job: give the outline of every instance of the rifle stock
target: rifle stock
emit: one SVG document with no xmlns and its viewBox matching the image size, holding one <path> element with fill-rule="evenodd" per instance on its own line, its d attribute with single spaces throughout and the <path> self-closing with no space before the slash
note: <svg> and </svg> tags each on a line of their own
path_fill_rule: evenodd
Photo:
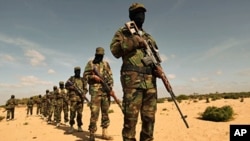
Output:
<svg viewBox="0 0 250 141">
<path fill-rule="evenodd" d="M 151 66 L 159 72 L 160 72 L 160 77 L 165 87 L 169 93 L 172 98 L 175 105 L 176 106 L 179 113 L 187 128 L 189 128 L 189 126 L 186 120 L 187 116 L 186 115 L 184 116 L 179 107 L 177 103 L 175 98 L 176 98 L 171 86 L 164 72 L 160 66 L 161 60 L 158 50 L 158 48 L 152 44 L 152 43 L 149 39 L 148 41 L 144 40 L 144 43 L 146 47 L 144 50 L 147 55 L 142 59 L 142 62 L 147 66 Z M 139 35 L 139 31 L 138 28 L 136 25 L 134 21 L 130 21 L 126 23 L 125 24 L 125 25 L 132 35 L 138 35 L 142 38 L 140 33 Z"/>
<path fill-rule="evenodd" d="M 103 77 L 101 75 L 97 70 L 95 66 L 93 70 L 93 71 L 95 74 L 96 75 L 101 78 L 101 83 L 105 91 L 111 96 L 112 96 L 115 101 L 118 105 L 119 107 L 122 111 L 124 114 L 124 111 L 120 101 L 116 96 L 114 92 L 105 81 Z"/>
</svg>

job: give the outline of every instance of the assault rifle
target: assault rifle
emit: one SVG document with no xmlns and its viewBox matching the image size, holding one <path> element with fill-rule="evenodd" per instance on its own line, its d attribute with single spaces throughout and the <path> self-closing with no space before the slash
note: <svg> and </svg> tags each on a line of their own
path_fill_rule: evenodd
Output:
<svg viewBox="0 0 250 141">
<path fill-rule="evenodd" d="M 120 101 L 116 96 L 114 92 L 113 90 L 112 92 L 112 90 L 108 84 L 106 79 L 105 81 L 105 77 L 104 79 L 101 74 L 97 71 L 96 67 L 94 67 L 93 71 L 95 74 L 96 75 L 101 78 L 101 83 L 104 89 L 107 93 L 108 94 L 113 97 L 115 101 L 118 105 L 124 114 L 124 110 L 123 109 Z"/>
<path fill-rule="evenodd" d="M 165 87 L 171 96 L 181 116 L 181 117 L 185 124 L 188 129 L 189 127 L 189 126 L 186 120 L 187 116 L 186 115 L 184 116 L 181 111 L 177 103 L 175 98 L 176 98 L 171 86 L 165 74 L 160 65 L 161 61 L 162 61 L 159 54 L 157 46 L 154 45 L 151 40 L 144 40 L 144 45 L 146 46 L 145 51 L 146 55 L 142 60 L 143 63 L 147 66 L 153 66 L 156 71 L 160 72 L 160 77 Z M 139 32 L 139 30 L 134 21 L 130 21 L 126 23 L 125 24 L 125 25 L 128 29 L 132 35 L 137 35 L 141 37 L 142 36 Z"/>
<path fill-rule="evenodd" d="M 81 98 L 82 104 L 85 98 L 85 100 L 86 100 L 89 105 L 90 103 L 90 102 L 86 96 L 86 94 L 84 94 L 84 92 L 77 86 L 75 86 L 73 82 L 69 80 L 67 82 L 71 87 L 72 85 L 77 92 L 77 95 Z"/>
</svg>

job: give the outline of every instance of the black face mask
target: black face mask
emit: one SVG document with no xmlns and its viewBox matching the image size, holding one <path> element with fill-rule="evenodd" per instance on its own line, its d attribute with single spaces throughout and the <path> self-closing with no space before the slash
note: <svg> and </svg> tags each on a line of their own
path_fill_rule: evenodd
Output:
<svg viewBox="0 0 250 141">
<path fill-rule="evenodd" d="M 80 75 L 81 71 L 79 70 L 75 70 L 75 76 L 76 78 L 80 78 Z"/>
<path fill-rule="evenodd" d="M 59 86 L 61 89 L 65 88 L 63 87 L 65 86 L 60 84 Z"/>
<path fill-rule="evenodd" d="M 130 20 L 134 21 L 136 24 L 138 28 L 142 28 L 142 26 L 145 20 L 145 12 L 140 10 L 141 11 L 136 11 L 129 14 Z"/>
<path fill-rule="evenodd" d="M 93 61 L 93 64 L 100 64 L 98 63 L 102 62 L 103 58 L 104 55 L 99 54 L 95 54 L 95 57 Z"/>
</svg>

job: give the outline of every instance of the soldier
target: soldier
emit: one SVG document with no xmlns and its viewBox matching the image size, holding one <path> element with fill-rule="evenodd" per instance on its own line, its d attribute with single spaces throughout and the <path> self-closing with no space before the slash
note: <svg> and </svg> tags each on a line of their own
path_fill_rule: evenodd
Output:
<svg viewBox="0 0 250 141">
<path fill-rule="evenodd" d="M 7 101 L 5 105 L 6 111 L 7 109 L 7 114 L 6 119 L 7 121 L 12 120 L 14 120 L 15 112 L 15 107 L 17 104 L 17 102 L 14 95 L 11 95 L 11 98 L 8 100 Z"/>
<path fill-rule="evenodd" d="M 36 114 L 37 115 L 41 115 L 42 111 L 41 112 L 42 106 L 42 97 L 43 96 L 39 95 L 37 100 L 35 102 L 37 107 Z"/>
<path fill-rule="evenodd" d="M 96 50 L 95 56 L 94 60 L 91 60 L 86 64 L 85 69 L 83 76 L 87 81 L 89 85 L 89 92 L 91 96 L 90 109 L 91 107 L 91 115 L 89 128 L 90 136 L 90 141 L 94 141 L 95 139 L 94 134 L 97 130 L 97 125 L 96 125 L 99 115 L 100 110 L 101 110 L 102 120 L 101 119 L 102 134 L 102 138 L 107 140 L 111 140 L 113 139 L 111 136 L 107 135 L 107 129 L 110 123 L 109 117 L 109 113 L 108 113 L 110 105 L 110 95 L 104 90 L 102 85 L 101 82 L 101 78 L 94 74 L 93 71 L 94 68 L 104 77 L 111 88 L 112 88 L 113 84 L 113 78 L 111 69 L 109 64 L 107 61 L 103 61 L 104 53 L 104 49 L 101 47 L 97 47 Z"/>
<path fill-rule="evenodd" d="M 68 91 L 70 103 L 70 118 L 69 125 L 70 123 L 70 128 L 68 131 L 68 133 L 73 133 L 74 129 L 73 126 L 75 123 L 75 116 L 76 118 L 78 128 L 78 132 L 82 132 L 83 131 L 81 127 L 83 125 L 82 120 L 83 105 L 84 103 L 83 94 L 84 96 L 87 92 L 87 84 L 80 75 L 81 73 L 81 68 L 79 67 L 75 67 L 74 70 L 75 75 L 70 77 L 67 81 L 65 86 Z M 77 89 L 75 88 L 79 88 L 83 93 L 79 93 Z"/>
<path fill-rule="evenodd" d="M 156 78 L 160 74 L 157 72 L 155 72 L 153 67 L 145 65 L 142 60 L 145 55 L 145 45 L 144 40 L 150 40 L 156 47 L 156 44 L 152 37 L 141 28 L 144 22 L 146 9 L 143 4 L 133 3 L 129 8 L 129 17 L 131 21 L 134 21 L 138 28 L 141 35 L 132 35 L 127 27 L 122 27 L 116 31 L 114 36 L 110 45 L 110 49 L 112 53 L 115 58 L 120 58 L 121 56 L 123 62 L 120 73 L 121 74 L 120 78 L 123 90 L 124 123 L 122 131 L 123 141 L 136 141 L 135 137 L 136 133 L 135 131 L 139 113 L 141 114 L 142 126 L 141 125 L 140 140 L 143 141 L 153 141 L 153 136 L 157 103 L 156 104 L 157 99 Z"/>
<path fill-rule="evenodd" d="M 60 126 L 61 118 L 61 113 L 63 109 L 64 113 L 64 121 L 65 123 L 68 122 L 68 108 L 67 91 L 64 87 L 64 82 L 62 81 L 59 82 L 59 87 L 58 92 L 55 93 L 56 101 L 56 107 L 55 114 L 56 112 L 55 116 L 57 117 L 55 117 L 57 125 L 56 123 L 57 128 L 58 127 Z"/>
<path fill-rule="evenodd" d="M 49 91 L 47 88 L 46 93 L 42 98 L 42 111 L 43 119 L 46 119 L 48 115 L 48 97 Z"/>
<path fill-rule="evenodd" d="M 33 113 L 33 106 L 34 104 L 33 97 L 30 97 L 27 102 L 27 117 L 30 113 L 31 116 Z"/>
<path fill-rule="evenodd" d="M 49 93 L 47 101 L 48 107 L 48 122 L 47 120 L 48 124 L 51 124 L 52 122 L 52 115 L 54 119 L 53 121 L 55 121 L 55 117 L 56 116 L 55 113 L 55 109 L 56 105 L 55 100 L 55 96 L 58 91 L 58 90 L 57 86 L 53 86 L 53 91 Z"/>
</svg>

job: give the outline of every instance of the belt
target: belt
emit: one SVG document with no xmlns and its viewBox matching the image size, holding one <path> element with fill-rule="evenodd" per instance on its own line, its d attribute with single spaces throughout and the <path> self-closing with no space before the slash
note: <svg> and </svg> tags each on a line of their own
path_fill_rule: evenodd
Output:
<svg viewBox="0 0 250 141">
<path fill-rule="evenodd" d="M 124 71 L 134 71 L 139 73 L 148 74 L 152 74 L 152 68 L 150 67 L 140 67 L 133 65 L 123 65 L 121 70 Z"/>
</svg>

